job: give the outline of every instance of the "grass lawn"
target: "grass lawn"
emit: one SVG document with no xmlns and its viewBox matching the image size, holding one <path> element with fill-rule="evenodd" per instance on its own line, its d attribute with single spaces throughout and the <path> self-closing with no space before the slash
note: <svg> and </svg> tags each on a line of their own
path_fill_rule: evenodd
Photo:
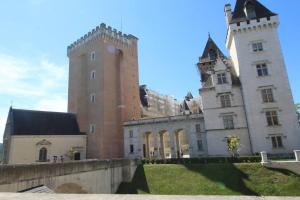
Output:
<svg viewBox="0 0 300 200">
<path fill-rule="evenodd" d="M 151 194 L 174 195 L 246 195 L 269 196 L 300 196 L 300 176 L 286 170 L 277 170 L 264 168 L 259 164 L 217 164 L 195 165 L 149 165 L 139 166 L 133 179 L 132 183 L 122 183 L 117 193 L 128 194 Z"/>
</svg>

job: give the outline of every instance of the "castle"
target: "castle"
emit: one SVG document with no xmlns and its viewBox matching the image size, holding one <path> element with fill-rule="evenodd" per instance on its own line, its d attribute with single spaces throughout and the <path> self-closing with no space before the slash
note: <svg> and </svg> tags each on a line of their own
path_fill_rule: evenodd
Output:
<svg viewBox="0 0 300 200">
<path fill-rule="evenodd" d="M 230 54 L 229 58 L 221 51 L 210 36 L 202 54 L 197 64 L 201 77 L 200 98 L 194 98 L 190 92 L 182 103 L 169 96 L 160 95 L 144 86 L 139 86 L 138 67 L 138 40 L 135 36 L 124 34 L 102 24 L 72 44 L 68 47 L 69 67 L 69 82 L 68 111 L 60 121 L 55 123 L 49 119 L 48 115 L 56 116 L 52 113 L 44 113 L 44 123 L 59 127 L 65 124 L 63 129 L 53 128 L 55 135 L 79 135 L 81 139 L 77 140 L 71 147 L 81 159 L 90 158 L 104 159 L 125 157 L 130 158 L 164 158 L 214 156 L 228 156 L 227 145 L 227 138 L 233 135 L 239 138 L 241 145 L 239 155 L 252 155 L 266 150 L 269 154 L 287 154 L 300 147 L 300 131 L 277 31 L 279 24 L 278 16 L 256 0 L 237 0 L 234 11 L 228 3 L 225 8 L 227 28 L 226 46 Z M 11 109 L 4 137 L 5 158 L 6 163 L 10 163 L 15 134 L 13 127 L 18 127 L 18 121 L 14 121 L 13 114 L 21 112 Z M 33 142 L 35 158 L 42 157 L 44 161 L 53 161 L 56 155 L 50 153 L 49 149 L 57 143 L 48 136 L 39 147 Z M 78 121 L 72 121 L 72 126 L 77 128 L 68 130 L 68 125 L 63 120 L 74 119 L 74 113 Z M 41 140 L 47 132 L 47 136 L 52 134 L 48 131 L 40 132 L 37 128 L 35 133 Z M 62 157 L 66 152 L 56 152 Z M 23 111 L 25 117 L 30 111 Z M 31 126 L 29 122 L 25 120 L 26 126 Z M 67 137 L 63 141 L 69 143 Z M 84 145 L 81 140 L 86 140 Z"/>
</svg>

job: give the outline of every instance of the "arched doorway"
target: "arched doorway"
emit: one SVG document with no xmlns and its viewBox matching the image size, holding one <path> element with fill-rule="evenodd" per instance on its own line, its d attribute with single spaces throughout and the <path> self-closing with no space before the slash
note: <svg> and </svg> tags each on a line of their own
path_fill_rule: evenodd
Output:
<svg viewBox="0 0 300 200">
<path fill-rule="evenodd" d="M 151 132 L 147 132 L 142 136 L 144 137 L 143 141 L 144 139 L 143 146 L 143 157 L 146 158 L 150 159 L 151 158 L 154 156 L 153 138 L 153 134 Z"/>
<path fill-rule="evenodd" d="M 40 149 L 39 154 L 39 162 L 46 162 L 47 160 L 47 149 L 44 147 Z"/>
<path fill-rule="evenodd" d="M 167 158 L 171 158 L 171 150 L 170 139 L 170 135 L 168 131 L 164 130 L 162 132 L 161 130 L 159 134 L 160 138 L 160 149 L 159 154 L 160 152 L 160 157 L 165 159 Z"/>
<path fill-rule="evenodd" d="M 175 131 L 176 141 L 176 149 L 177 157 L 180 158 L 188 158 L 190 157 L 189 146 L 190 148 L 188 137 L 186 132 L 182 129 Z"/>
<path fill-rule="evenodd" d="M 81 160 L 81 156 L 79 152 L 75 152 L 74 155 L 74 160 Z"/>
</svg>

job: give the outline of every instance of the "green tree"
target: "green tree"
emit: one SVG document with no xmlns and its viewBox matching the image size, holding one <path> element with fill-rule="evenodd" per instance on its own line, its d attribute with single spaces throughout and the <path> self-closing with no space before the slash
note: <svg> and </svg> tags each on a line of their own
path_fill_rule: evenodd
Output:
<svg viewBox="0 0 300 200">
<path fill-rule="evenodd" d="M 240 144 L 240 138 L 237 136 L 233 135 L 229 135 L 227 138 L 227 144 L 228 152 L 233 156 L 231 157 L 235 157 L 239 156 Z"/>
</svg>

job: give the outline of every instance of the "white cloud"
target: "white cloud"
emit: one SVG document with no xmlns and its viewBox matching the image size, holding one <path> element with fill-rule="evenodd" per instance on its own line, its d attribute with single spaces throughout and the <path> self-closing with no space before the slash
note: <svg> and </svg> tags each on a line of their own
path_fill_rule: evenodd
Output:
<svg viewBox="0 0 300 200">
<path fill-rule="evenodd" d="M 26 109 L 31 109 L 52 111 L 67 112 L 67 67 L 63 65 L 62 66 L 51 62 L 44 58 L 42 58 L 37 62 L 27 59 L 22 59 L 8 55 L 0 54 L 0 112 L 0 143 L 2 140 L 2 134 L 3 134 L 7 116 L 7 112 L 9 108 L 8 102 L 13 101 L 14 107 Z"/>
</svg>

